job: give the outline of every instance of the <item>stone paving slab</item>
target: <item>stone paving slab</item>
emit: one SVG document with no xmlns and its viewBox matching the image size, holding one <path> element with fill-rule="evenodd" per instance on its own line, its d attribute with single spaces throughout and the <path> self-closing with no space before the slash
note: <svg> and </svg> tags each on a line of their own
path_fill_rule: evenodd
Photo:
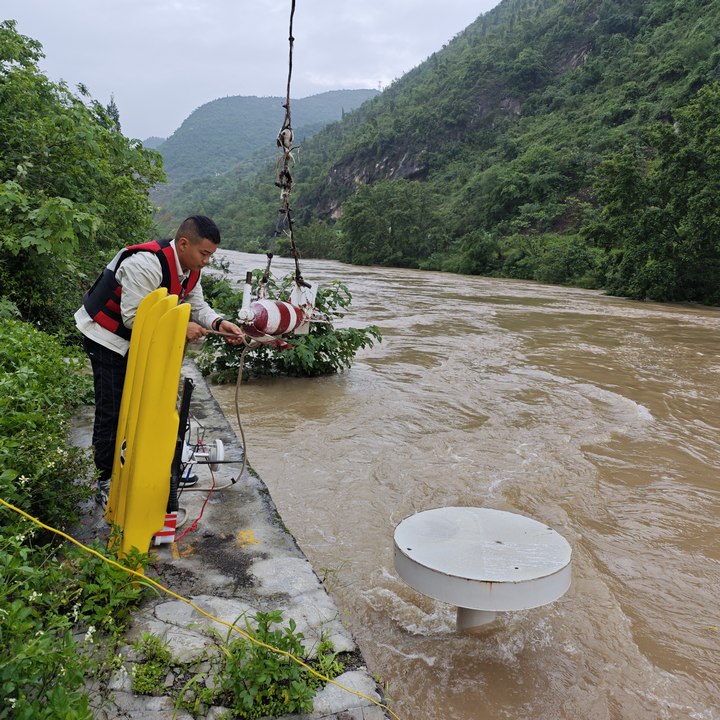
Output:
<svg viewBox="0 0 720 720">
<path fill-rule="evenodd" d="M 183 491 L 179 502 L 188 517 L 178 535 L 198 517 L 197 527 L 175 543 L 161 545 L 152 549 L 158 560 L 148 575 L 217 618 L 244 627 L 245 618 L 258 612 L 283 611 L 283 621 L 293 618 L 309 652 L 323 639 L 330 639 L 336 651 L 360 653 L 350 632 L 343 626 L 337 607 L 281 520 L 265 484 L 253 473 L 242 469 L 242 447 L 193 362 L 185 360 L 182 376 L 191 378 L 195 385 L 191 406 L 194 426 L 202 426 L 206 443 L 220 439 L 225 446 L 225 459 L 238 462 L 219 465 L 213 476 L 207 466 L 195 466 L 200 490 Z M 178 663 L 202 662 L 204 654 L 213 652 L 212 629 L 225 638 L 229 628 L 210 620 L 182 600 L 164 594 L 147 602 L 135 615 L 123 652 L 127 662 L 111 679 L 108 691 L 92 698 L 96 720 L 171 718 L 189 720 L 193 716 L 175 708 L 171 697 L 135 696 L 131 691 L 132 641 L 150 631 L 165 641 Z M 311 714 L 286 716 L 283 720 L 382 720 L 389 716 L 374 703 L 330 684 L 317 693 Z M 380 702 L 379 688 L 364 666 L 346 672 L 335 681 Z M 99 509 L 90 508 L 81 531 L 81 541 L 108 533 Z M 78 414 L 73 440 L 79 446 L 90 445 L 92 411 Z M 209 720 L 219 720 L 227 709 L 211 708 L 205 717 Z M 218 488 L 208 496 L 213 480 Z M 171 676 L 164 684 L 173 685 Z"/>
</svg>

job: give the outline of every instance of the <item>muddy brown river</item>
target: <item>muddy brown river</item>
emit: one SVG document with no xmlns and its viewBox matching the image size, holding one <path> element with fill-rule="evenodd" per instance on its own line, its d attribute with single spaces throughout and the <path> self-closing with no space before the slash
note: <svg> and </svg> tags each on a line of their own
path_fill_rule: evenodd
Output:
<svg viewBox="0 0 720 720">
<path fill-rule="evenodd" d="M 590 291 L 530 283 L 394 269 L 352 267 L 326 260 L 302 262 L 304 277 L 323 286 L 335 278 L 347 284 L 354 298 L 344 326 L 379 325 L 384 341 L 360 353 L 349 372 L 317 379 L 258 379 L 241 385 L 240 402 L 249 462 L 266 483 L 284 521 L 333 596 L 347 626 L 353 632 L 370 669 L 386 687 L 388 702 L 402 720 L 639 720 L 720 718 L 720 383 L 720 311 L 711 308 L 631 302 Z M 550 525 L 572 545 L 572 587 L 559 601 L 533 610 L 505 613 L 481 633 L 457 634 L 454 608 L 419 594 L 398 578 L 393 563 L 394 526 L 414 512 L 444 506 L 486 507 L 520 513 Z M 223 251 L 239 281 L 247 270 L 265 266 L 265 257 Z M 213 388 L 230 422 L 235 423 L 234 385 Z M 288 259 L 274 259 L 273 270 L 277 277 L 292 269 Z"/>
</svg>

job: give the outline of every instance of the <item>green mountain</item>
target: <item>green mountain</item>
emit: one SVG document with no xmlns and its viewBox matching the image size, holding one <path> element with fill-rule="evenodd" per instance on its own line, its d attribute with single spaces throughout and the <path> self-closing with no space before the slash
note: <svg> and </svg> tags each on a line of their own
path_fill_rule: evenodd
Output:
<svg viewBox="0 0 720 720">
<path fill-rule="evenodd" d="M 156 136 L 152 136 L 145 139 L 142 143 L 144 147 L 148 149 L 155 150 L 159 149 L 161 145 L 165 142 L 165 138 L 163 138 Z"/>
<path fill-rule="evenodd" d="M 363 264 L 397 265 L 516 277 L 600 287 L 628 296 L 720 302 L 720 218 L 711 200 L 720 193 L 720 99 L 719 0 L 505 0 L 381 94 L 303 143 L 294 174 L 293 209 L 301 253 Z M 277 202 L 269 166 L 254 174 L 249 166 L 236 166 L 232 172 L 185 187 L 180 204 L 203 208 L 219 221 L 230 246 L 248 249 L 270 247 Z"/>
<path fill-rule="evenodd" d="M 259 150 L 264 149 L 267 157 L 275 146 L 275 139 L 284 119 L 284 98 L 233 96 L 212 101 L 197 108 L 159 148 L 164 160 L 164 167 L 172 186 L 191 179 L 223 173 L 238 163 L 254 156 Z M 340 119 L 344 112 L 353 110 L 370 98 L 378 94 L 376 90 L 338 90 L 291 101 L 292 120 L 298 139 L 309 137 L 328 123 Z"/>
</svg>

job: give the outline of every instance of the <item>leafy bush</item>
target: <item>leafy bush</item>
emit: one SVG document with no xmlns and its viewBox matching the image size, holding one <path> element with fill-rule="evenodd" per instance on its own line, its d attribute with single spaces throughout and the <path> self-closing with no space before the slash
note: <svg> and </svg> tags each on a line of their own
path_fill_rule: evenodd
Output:
<svg viewBox="0 0 720 720">
<path fill-rule="evenodd" d="M 0 531 L 0 564 L 3 568 L 3 582 L 0 586 L 0 639 L 3 649 L 0 659 L 0 695 L 3 699 L 0 718 L 58 718 L 89 719 L 91 715 L 81 688 L 89 665 L 78 652 L 72 637 L 72 618 L 58 611 L 57 588 L 62 588 L 66 579 L 54 552 L 47 548 L 31 548 L 26 543 L 27 536 L 32 533 L 11 535 Z M 7 520 L 7 512 L 3 510 L 3 521 Z"/>
<path fill-rule="evenodd" d="M 72 607 L 72 613 L 77 623 L 93 627 L 107 635 L 117 635 L 126 629 L 132 618 L 131 612 L 150 585 L 127 572 L 122 567 L 138 570 L 148 567 L 152 557 L 133 548 L 126 556 L 115 558 L 111 549 L 117 546 L 111 542 L 105 549 L 96 540 L 91 547 L 97 552 L 118 562 L 121 567 L 104 562 L 95 556 L 75 547 L 63 550 L 63 570 L 73 578 L 65 581 L 64 589 L 58 591 L 58 597 L 62 600 L 61 607 L 65 609 Z"/>
<path fill-rule="evenodd" d="M 589 287 L 597 286 L 598 277 L 597 266 L 599 260 L 602 256 L 602 251 L 588 246 L 577 236 L 543 236 L 544 244 L 542 249 L 535 261 L 533 279 L 546 283 L 561 284 L 571 284 Z"/>
<path fill-rule="evenodd" d="M 228 694 L 232 700 L 231 708 L 238 717 L 252 719 L 267 716 L 277 716 L 297 712 L 309 712 L 312 708 L 312 701 L 315 691 L 303 668 L 286 656 L 275 653 L 242 637 L 231 641 L 224 647 L 225 661 L 219 687 Z M 254 617 L 258 627 L 253 631 L 248 622 L 247 630 L 259 642 L 277 648 L 300 658 L 305 656 L 305 649 L 302 644 L 303 634 L 295 632 L 296 624 L 291 618 L 286 628 L 271 628 L 272 624 L 281 622 L 282 618 L 280 610 L 268 613 L 259 613 Z"/>
<path fill-rule="evenodd" d="M 0 531 L 0 564 L 3 568 L 3 582 L 0 586 L 0 640 L 3 650 L 0 660 L 0 695 L 6 703 L 0 710 L 0 718 L 17 720 L 34 718 L 85 720 L 91 717 L 84 689 L 86 678 L 102 676 L 107 662 L 94 649 L 94 639 L 101 637 L 108 650 L 107 657 L 114 658 L 113 652 L 130 618 L 130 608 L 138 603 L 144 588 L 122 570 L 76 548 L 65 549 L 48 545 L 34 545 L 35 530 L 29 527 L 29 521 L 21 523 L 22 532 L 7 533 L 10 510 L 2 508 L 3 527 Z M 132 557 L 126 562 L 137 565 L 140 559 L 146 564 L 147 558 Z M 94 549 L 102 554 L 104 550 L 96 544 Z"/>
<path fill-rule="evenodd" d="M 257 623 L 255 629 L 246 618 L 246 631 L 254 640 L 228 633 L 225 644 L 221 646 L 221 663 L 218 669 L 217 684 L 222 703 L 231 708 L 236 717 L 249 720 L 269 716 L 277 716 L 311 711 L 313 698 L 322 681 L 288 656 L 292 655 L 313 667 L 321 674 L 331 679 L 342 673 L 343 665 L 327 641 L 321 643 L 315 660 L 311 661 L 302 642 L 304 638 L 297 630 L 295 620 L 289 619 L 286 627 L 279 626 L 282 621 L 282 611 L 276 610 L 265 613 L 259 612 L 251 618 Z M 268 646 L 278 649 L 283 653 L 273 652 Z"/>
<path fill-rule="evenodd" d="M 140 657 L 140 661 L 134 664 L 132 670 L 132 689 L 136 694 L 153 695 L 157 694 L 168 672 L 173 659 L 167 643 L 151 633 L 145 633 L 133 643 L 133 647 Z"/>
<path fill-rule="evenodd" d="M 90 461 L 85 451 L 67 446 L 67 438 L 70 414 L 79 404 L 92 398 L 92 387 L 89 377 L 83 374 L 84 358 L 78 351 L 63 347 L 60 342 L 26 323 L 11 319 L 0 319 L 0 497 L 53 525 L 66 528 L 76 517 L 79 504 L 90 493 L 78 480 L 90 476 Z"/>
<path fill-rule="evenodd" d="M 460 253 L 455 271 L 465 274 L 474 274 L 489 275 L 501 266 L 502 256 L 497 238 L 487 231 L 476 230 L 463 236 L 458 244 Z"/>
<path fill-rule="evenodd" d="M 289 335 L 285 338 L 294 347 L 284 350 L 279 350 L 263 345 L 248 351 L 244 363 L 244 375 L 286 375 L 311 377 L 331 374 L 350 367 L 357 350 L 372 345 L 381 338 L 379 329 L 373 324 L 362 329 L 352 328 L 337 329 L 333 326 L 332 321 L 343 317 L 352 300 L 350 292 L 343 283 L 336 281 L 326 288 L 319 288 L 316 297 L 316 308 L 329 322 L 311 323 L 308 335 Z M 221 336 L 207 336 L 197 361 L 198 366 L 204 375 L 211 375 L 215 382 L 235 382 L 240 366 L 240 353 L 236 348 L 225 343 Z M 235 318 L 242 304 L 242 292 L 234 290 L 225 279 L 209 278 L 203 281 L 205 294 L 216 309 L 229 318 Z M 293 276 L 288 276 L 278 283 L 271 279 L 268 285 L 269 295 L 275 299 L 288 300 Z M 263 273 L 258 269 L 254 274 L 257 281 Z"/>
</svg>

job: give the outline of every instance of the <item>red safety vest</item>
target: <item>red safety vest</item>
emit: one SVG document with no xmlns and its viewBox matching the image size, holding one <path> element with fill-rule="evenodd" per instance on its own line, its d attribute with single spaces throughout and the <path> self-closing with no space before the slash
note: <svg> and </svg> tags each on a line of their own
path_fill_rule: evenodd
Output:
<svg viewBox="0 0 720 720">
<path fill-rule="evenodd" d="M 138 252 L 153 252 L 159 260 L 162 271 L 162 280 L 160 286 L 168 289 L 169 294 L 177 295 L 181 301 L 199 283 L 200 271 L 193 271 L 183 282 L 178 275 L 174 251 L 170 244 L 171 240 L 161 240 L 130 246 L 119 252 L 107 266 L 83 298 L 83 305 L 92 319 L 104 328 L 127 340 L 131 338 L 131 331 L 122 322 L 120 306 L 122 287 L 116 279 L 116 272 L 124 260 Z"/>
</svg>

